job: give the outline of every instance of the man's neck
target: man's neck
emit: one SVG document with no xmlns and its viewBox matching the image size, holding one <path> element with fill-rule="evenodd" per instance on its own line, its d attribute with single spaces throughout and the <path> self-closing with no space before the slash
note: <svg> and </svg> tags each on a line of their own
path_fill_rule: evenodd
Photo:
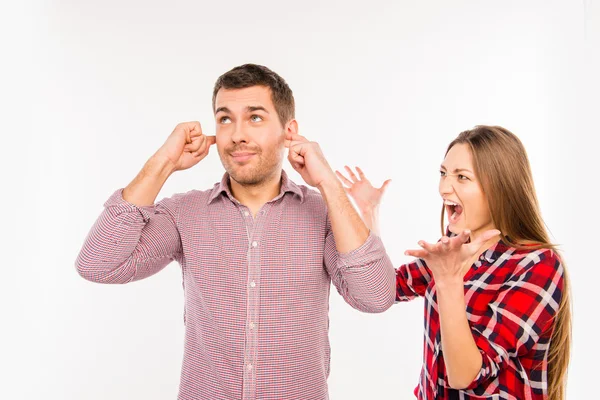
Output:
<svg viewBox="0 0 600 400">
<path fill-rule="evenodd" d="M 253 185 L 243 185 L 230 178 L 229 181 L 231 193 L 239 202 L 249 208 L 253 216 L 255 216 L 263 205 L 279 195 L 281 188 L 281 170 L 278 170 L 271 176 L 267 178 L 261 183 Z"/>
</svg>

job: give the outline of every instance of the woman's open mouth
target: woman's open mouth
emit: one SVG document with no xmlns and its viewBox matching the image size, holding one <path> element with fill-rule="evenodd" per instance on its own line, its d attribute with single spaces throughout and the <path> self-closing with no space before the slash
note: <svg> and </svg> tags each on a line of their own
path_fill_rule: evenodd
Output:
<svg viewBox="0 0 600 400">
<path fill-rule="evenodd" d="M 449 200 L 444 200 L 444 203 L 449 220 L 450 223 L 454 224 L 459 220 L 461 215 L 462 215 L 463 209 L 462 205 L 459 204 L 455 202 L 453 202 Z"/>
</svg>

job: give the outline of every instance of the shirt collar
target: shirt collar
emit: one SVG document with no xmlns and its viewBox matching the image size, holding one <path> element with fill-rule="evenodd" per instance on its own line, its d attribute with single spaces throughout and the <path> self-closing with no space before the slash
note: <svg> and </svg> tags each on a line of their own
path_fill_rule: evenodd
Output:
<svg viewBox="0 0 600 400">
<path fill-rule="evenodd" d="M 489 248 L 480 255 L 489 263 L 493 263 L 503 254 L 513 249 L 501 240 L 495 243 Z"/>
<path fill-rule="evenodd" d="M 216 199 L 221 195 L 224 194 L 233 202 L 238 202 L 233 196 L 231 192 L 229 183 L 230 181 L 230 175 L 226 172 L 221 179 L 220 183 L 216 184 L 208 200 L 208 204 L 212 203 Z M 304 194 L 301 188 L 292 181 L 289 178 L 286 172 L 282 169 L 281 174 L 281 186 L 279 195 L 274 200 L 278 199 L 288 192 L 296 195 L 300 198 L 301 204 L 304 200 Z"/>
</svg>

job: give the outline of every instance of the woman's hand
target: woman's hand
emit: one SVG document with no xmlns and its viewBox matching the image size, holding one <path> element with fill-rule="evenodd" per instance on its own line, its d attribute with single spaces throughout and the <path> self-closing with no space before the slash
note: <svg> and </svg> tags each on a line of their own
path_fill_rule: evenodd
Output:
<svg viewBox="0 0 600 400">
<path fill-rule="evenodd" d="M 390 179 L 386 180 L 380 188 L 374 187 L 364 174 L 362 170 L 358 167 L 355 167 L 359 177 L 356 176 L 352 170 L 348 166 L 344 166 L 349 178 L 336 170 L 336 174 L 345 186 L 345 189 L 348 194 L 355 202 L 360 212 L 364 215 L 372 212 L 377 209 L 379 205 L 387 187 L 391 181 Z"/>
<path fill-rule="evenodd" d="M 428 243 L 422 240 L 417 243 L 423 248 L 416 250 L 407 250 L 404 254 L 424 259 L 427 265 L 432 272 L 437 285 L 447 283 L 451 283 L 462 282 L 465 274 L 483 251 L 489 246 L 491 240 L 500 234 L 500 230 L 493 229 L 484 232 L 469 243 L 467 243 L 470 237 L 470 231 L 466 230 L 454 237 L 443 236 L 440 241 L 434 244 Z"/>
</svg>

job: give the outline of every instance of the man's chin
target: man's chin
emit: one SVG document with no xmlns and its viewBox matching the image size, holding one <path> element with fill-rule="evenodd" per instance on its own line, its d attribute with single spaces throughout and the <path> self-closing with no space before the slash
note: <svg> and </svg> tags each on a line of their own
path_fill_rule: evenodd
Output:
<svg viewBox="0 0 600 400">
<path fill-rule="evenodd" d="M 250 186 L 259 184 L 265 179 L 252 174 L 245 171 L 232 170 L 228 172 L 231 178 L 232 179 L 239 184 L 245 186 Z"/>
</svg>

